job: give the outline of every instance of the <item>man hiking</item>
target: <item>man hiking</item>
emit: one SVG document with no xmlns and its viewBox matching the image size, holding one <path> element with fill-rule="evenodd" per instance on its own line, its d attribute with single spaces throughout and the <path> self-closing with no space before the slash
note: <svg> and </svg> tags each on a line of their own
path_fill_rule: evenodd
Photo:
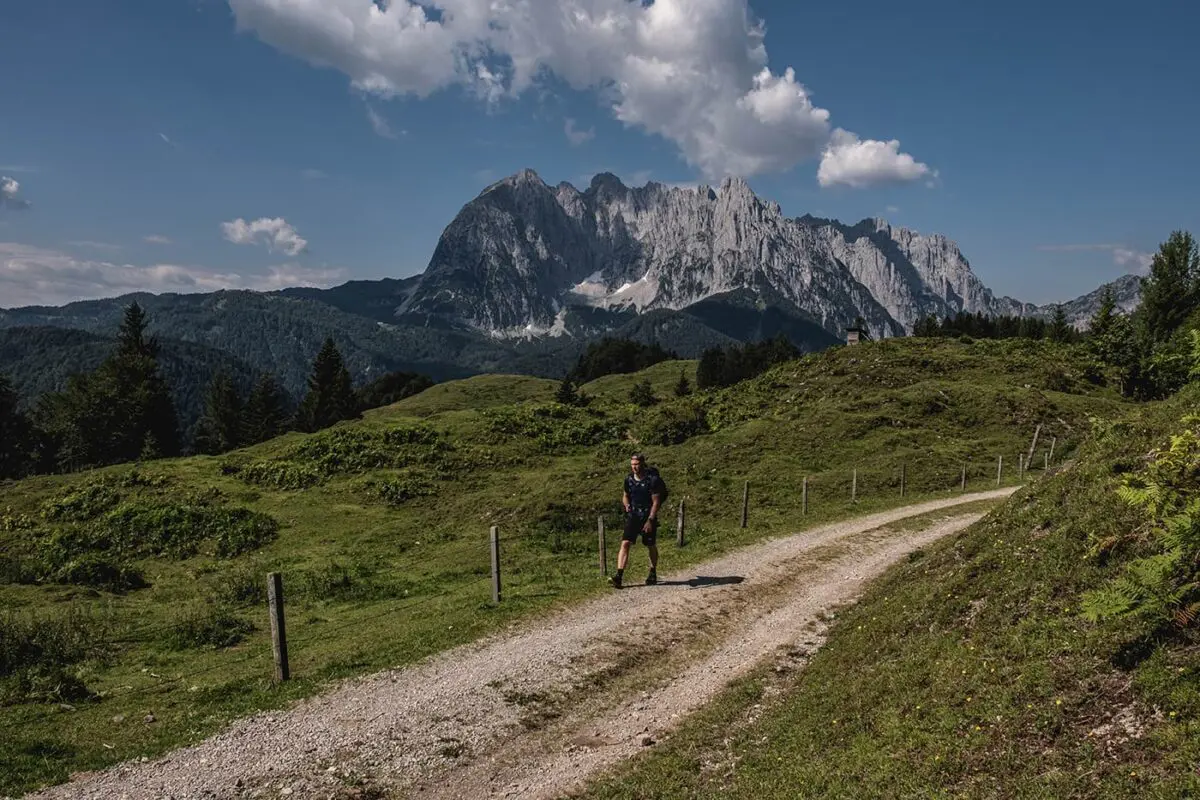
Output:
<svg viewBox="0 0 1200 800">
<path fill-rule="evenodd" d="M 646 585 L 657 584 L 656 567 L 659 553 L 656 546 L 657 516 L 666 492 L 665 485 L 655 468 L 647 467 L 643 454 L 637 452 L 631 456 L 630 465 L 631 472 L 625 477 L 622 502 L 626 517 L 623 537 L 618 557 L 616 574 L 611 578 L 612 585 L 618 589 L 622 588 L 623 575 L 628 559 L 630 547 L 635 543 L 640 533 L 649 555 L 650 567 Z"/>
</svg>

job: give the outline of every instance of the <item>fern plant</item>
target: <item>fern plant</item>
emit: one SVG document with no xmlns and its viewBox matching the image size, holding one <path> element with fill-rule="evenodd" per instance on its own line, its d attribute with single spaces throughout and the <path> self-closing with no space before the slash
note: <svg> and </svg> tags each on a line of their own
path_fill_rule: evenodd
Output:
<svg viewBox="0 0 1200 800">
<path fill-rule="evenodd" d="M 1116 492 L 1123 501 L 1140 511 L 1145 520 L 1150 552 L 1128 563 L 1120 576 L 1102 588 L 1085 594 L 1082 605 L 1083 616 L 1093 621 L 1124 617 L 1137 617 L 1153 624 L 1166 623 L 1184 627 L 1194 624 L 1200 616 L 1200 415 L 1189 415 L 1182 420 L 1186 429 L 1170 438 L 1169 446 L 1155 457 L 1142 472 L 1125 480 Z"/>
</svg>

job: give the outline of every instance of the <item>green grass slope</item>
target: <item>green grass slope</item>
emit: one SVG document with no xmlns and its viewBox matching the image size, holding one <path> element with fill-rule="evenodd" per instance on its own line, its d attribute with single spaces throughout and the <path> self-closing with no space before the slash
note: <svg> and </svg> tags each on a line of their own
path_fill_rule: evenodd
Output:
<svg viewBox="0 0 1200 800">
<path fill-rule="evenodd" d="M 1192 504 L 1192 521 L 1176 531 L 1195 531 L 1195 499 L 1200 493 L 1200 425 L 1194 417 L 1200 390 L 1194 386 L 1171 401 L 1099 417 L 1094 434 L 1062 468 L 1026 487 L 958 538 L 946 541 L 894 568 L 834 623 L 829 640 L 803 671 L 780 676 L 767 669 L 734 687 L 661 749 L 640 759 L 631 771 L 596 782 L 588 797 L 1001 797 L 1056 798 L 1193 797 L 1200 791 L 1200 640 L 1193 627 L 1179 628 L 1166 612 L 1093 623 L 1083 612 L 1091 592 L 1123 583 L 1157 553 L 1154 519 Z M 1158 512 L 1147 515 L 1117 491 L 1126 480 L 1151 487 Z M 1142 599 L 1169 596 L 1161 588 Z M 1176 604 L 1186 612 L 1187 596 Z"/>
<path fill-rule="evenodd" d="M 664 548 L 662 568 L 671 571 L 763 537 L 959 490 L 960 469 L 967 464 L 970 489 L 995 485 L 997 455 L 1005 455 L 1005 483 L 1017 481 L 1014 465 L 1038 423 L 1044 425 L 1037 465 L 1049 435 L 1058 437 L 1055 461 L 1072 454 L 1084 436 L 1089 415 L 1113 416 L 1128 407 L 1073 351 L 1044 343 L 895 340 L 830 350 L 782 365 L 752 381 L 639 409 L 625 403 L 629 386 L 646 375 L 665 399 L 685 364 L 659 364 L 641 375 L 613 376 L 584 387 L 593 398 L 586 408 L 548 403 L 556 382 L 490 375 L 445 385 L 318 434 L 293 434 L 220 457 L 195 457 L 22 481 L 0 487 L 0 666 L 0 788 L 14 793 L 132 757 L 151 755 L 210 734 L 233 718 L 317 692 L 331 680 L 406 663 L 605 590 L 595 556 L 597 514 L 605 517 L 611 554 L 616 551 L 621 480 L 632 448 L 644 449 L 672 487 L 666 518 L 687 498 L 688 546 Z M 283 573 L 293 681 L 272 683 L 264 579 L 269 570 Z M 490 603 L 487 530 L 493 524 L 501 529 L 505 599 Z M 750 527 L 738 527 L 743 480 L 751 485 Z M 810 513 L 801 517 L 798 486 L 810 478 Z M 906 469 L 907 497 L 899 497 L 900 468 Z M 857 504 L 849 496 L 857 469 Z"/>
</svg>

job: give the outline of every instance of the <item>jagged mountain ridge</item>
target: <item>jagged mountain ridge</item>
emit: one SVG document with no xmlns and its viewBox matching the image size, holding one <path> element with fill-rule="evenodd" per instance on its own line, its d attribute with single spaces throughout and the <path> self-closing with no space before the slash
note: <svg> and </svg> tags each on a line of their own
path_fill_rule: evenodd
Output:
<svg viewBox="0 0 1200 800">
<path fill-rule="evenodd" d="M 997 298 L 979 280 L 954 242 L 941 235 L 924 236 L 875 218 L 852 226 L 813 217 L 785 218 L 778 204 L 758 198 L 743 179 L 728 178 L 719 187 L 673 188 L 654 182 L 631 189 L 610 173 L 599 173 L 584 192 L 565 182 L 552 187 L 528 168 L 490 186 L 465 205 L 444 231 L 424 274 L 398 308 L 398 314 L 423 313 L 451 320 L 499 337 L 562 333 L 568 307 L 632 308 L 640 313 L 658 309 L 679 310 L 713 296 L 747 289 L 783 299 L 836 336 L 860 316 L 875 335 L 903 335 L 922 316 L 953 314 L 961 310 L 994 314 L 1028 314 L 1036 307 L 1005 297 Z"/>
<path fill-rule="evenodd" d="M 1126 274 L 1086 294 L 1061 304 L 1067 321 L 1078 330 L 1086 330 L 1092 317 L 1099 308 L 1106 289 L 1112 288 L 1116 309 L 1119 313 L 1130 314 L 1141 304 L 1141 277 L 1133 274 Z M 1055 310 L 1055 303 L 1038 307 L 1034 315 L 1047 320 L 1052 318 Z"/>
</svg>

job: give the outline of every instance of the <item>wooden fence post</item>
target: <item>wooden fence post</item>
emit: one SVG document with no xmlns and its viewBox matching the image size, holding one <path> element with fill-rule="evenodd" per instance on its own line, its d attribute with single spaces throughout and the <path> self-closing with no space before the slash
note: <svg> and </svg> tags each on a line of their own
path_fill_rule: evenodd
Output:
<svg viewBox="0 0 1200 800">
<path fill-rule="evenodd" d="M 903 497 L 905 496 L 906 483 L 906 464 L 902 463 L 901 467 L 900 482 L 900 496 Z"/>
<path fill-rule="evenodd" d="M 287 681 L 290 677 L 290 672 L 286 637 L 284 607 L 284 599 L 281 573 L 273 572 L 268 574 L 268 600 L 275 670 L 275 680 L 280 681 Z"/>
<path fill-rule="evenodd" d="M 598 517 L 598 543 L 599 563 L 601 575 L 607 576 L 606 540 L 604 519 L 602 515 Z"/>
<path fill-rule="evenodd" d="M 1049 450 L 1044 455 L 1044 471 L 1048 471 L 1050 462 L 1049 455 Z"/>
<path fill-rule="evenodd" d="M 852 476 L 852 503 L 856 503 L 857 485 L 857 470 L 858 469 L 854 468 Z"/>
<path fill-rule="evenodd" d="M 807 514 L 808 506 L 808 478 L 806 475 L 803 479 L 802 488 L 802 514 Z"/>
<path fill-rule="evenodd" d="M 1024 454 L 1020 453 L 1018 456 L 1019 460 L 1018 465 L 1018 479 L 1022 480 L 1025 469 Z"/>
<path fill-rule="evenodd" d="M 743 500 L 741 523 L 741 528 L 746 528 L 748 520 L 749 483 L 747 479 L 744 483 Z"/>
<path fill-rule="evenodd" d="M 1002 478 L 1003 462 L 1003 455 L 998 456 L 998 462 L 996 483 L 997 487 L 1001 485 Z"/>
<path fill-rule="evenodd" d="M 492 577 L 492 596 L 493 602 L 499 604 L 501 601 L 500 560 L 499 545 L 499 537 L 498 526 L 491 526 L 490 531 L 490 545 Z"/>
<path fill-rule="evenodd" d="M 965 463 L 961 468 L 960 491 L 965 492 L 966 488 L 967 476 L 967 467 Z"/>
<path fill-rule="evenodd" d="M 1051 445 L 1049 451 L 1048 457 L 1047 458 L 1048 462 L 1052 462 L 1057 439 L 1057 437 L 1052 437 Z"/>
<path fill-rule="evenodd" d="M 1036 427 L 1032 441 L 1026 456 L 1026 465 L 1031 467 L 1033 457 L 1042 426 L 1040 422 Z"/>
<path fill-rule="evenodd" d="M 685 499 L 681 499 L 679 503 L 677 518 L 677 546 L 682 547 L 685 545 Z"/>
</svg>

